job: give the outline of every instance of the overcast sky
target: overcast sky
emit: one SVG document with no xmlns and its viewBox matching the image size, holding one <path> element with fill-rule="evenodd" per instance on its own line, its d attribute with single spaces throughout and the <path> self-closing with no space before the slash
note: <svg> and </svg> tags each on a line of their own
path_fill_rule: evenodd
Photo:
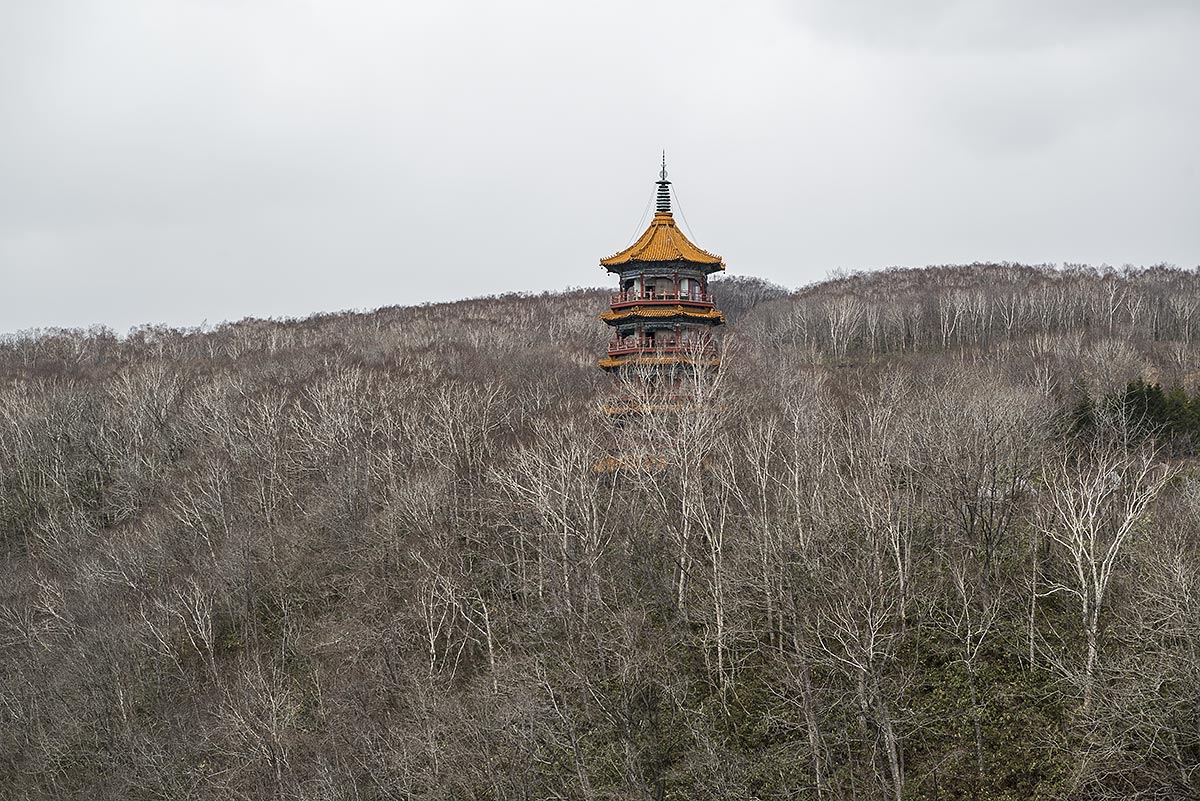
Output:
<svg viewBox="0 0 1200 801">
<path fill-rule="evenodd" d="M 653 189 L 661 148 L 697 245 L 724 255 L 730 271 L 796 286 L 835 271 L 985 261 L 1200 265 L 1200 3 L 1195 0 L 812 0 L 798 2 L 605 0 L 601 2 L 409 0 L 1 0 L 0 5 L 0 333 L 33 327 L 216 322 L 609 283 L 597 260 L 627 246 Z"/>
</svg>

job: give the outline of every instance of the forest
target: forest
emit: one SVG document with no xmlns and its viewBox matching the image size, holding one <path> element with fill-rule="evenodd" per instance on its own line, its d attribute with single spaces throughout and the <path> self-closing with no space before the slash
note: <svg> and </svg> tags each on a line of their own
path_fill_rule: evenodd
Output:
<svg viewBox="0 0 1200 801">
<path fill-rule="evenodd" d="M 1200 798 L 1200 271 L 1179 269 L 981 264 L 843 274 L 794 292 L 745 276 L 712 283 L 725 317 L 722 369 L 689 382 L 683 407 L 649 410 L 618 430 L 604 406 L 624 388 L 595 366 L 609 335 L 600 320 L 610 289 L 587 289 L 204 327 L 25 331 L 0 338 L 0 793 L 4 799 L 607 800 L 776 799 L 898 801 Z M 617 447 L 654 456 L 597 469 Z"/>
</svg>

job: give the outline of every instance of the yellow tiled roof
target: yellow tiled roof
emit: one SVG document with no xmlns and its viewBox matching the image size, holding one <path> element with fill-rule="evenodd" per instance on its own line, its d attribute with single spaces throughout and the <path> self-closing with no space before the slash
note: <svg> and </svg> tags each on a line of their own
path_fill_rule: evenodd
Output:
<svg viewBox="0 0 1200 801">
<path fill-rule="evenodd" d="M 640 364 L 644 365 L 659 364 L 686 363 L 704 366 L 718 366 L 721 361 L 719 357 L 699 358 L 690 358 L 686 355 L 676 354 L 666 355 L 633 355 L 623 358 L 605 357 L 598 360 L 597 365 L 603 368 L 617 367 L 626 364 Z"/>
<path fill-rule="evenodd" d="M 703 310 L 686 308 L 681 305 L 675 305 L 664 307 L 650 307 L 634 306 L 628 309 L 618 311 L 610 310 L 601 314 L 600 319 L 606 321 L 617 321 L 632 317 L 649 318 L 667 318 L 683 316 L 701 319 L 716 320 L 720 323 L 725 322 L 722 313 L 715 309 L 707 309 Z"/>
<path fill-rule="evenodd" d="M 720 256 L 708 252 L 692 244 L 676 226 L 670 212 L 657 212 L 649 227 L 633 245 L 622 251 L 600 261 L 600 266 L 611 267 L 637 261 L 675 261 L 682 260 L 699 264 L 718 265 L 718 269 L 724 269 L 724 262 Z"/>
<path fill-rule="evenodd" d="M 666 467 L 666 458 L 660 455 L 650 454 L 644 454 L 640 456 L 617 454 L 619 455 L 605 455 L 596 462 L 593 468 L 596 473 L 613 473 L 622 468 L 643 469 L 661 469 Z M 610 414 L 618 414 L 618 411 L 609 411 L 607 407 L 605 411 Z"/>
</svg>

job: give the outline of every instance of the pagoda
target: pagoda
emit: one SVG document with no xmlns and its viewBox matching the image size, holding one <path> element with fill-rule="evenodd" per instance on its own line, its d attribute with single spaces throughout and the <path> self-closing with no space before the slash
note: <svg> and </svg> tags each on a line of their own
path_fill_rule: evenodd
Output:
<svg viewBox="0 0 1200 801">
<path fill-rule="evenodd" d="M 657 186 L 656 212 L 647 230 L 629 247 L 599 262 L 603 268 L 619 277 L 619 291 L 611 297 L 610 309 L 599 317 L 613 329 L 614 336 L 598 366 L 627 377 L 636 371 L 642 383 L 653 383 L 660 399 L 689 374 L 717 367 L 721 361 L 713 330 L 725 322 L 722 313 L 716 308 L 709 290 L 709 276 L 726 268 L 721 257 L 695 246 L 677 227 L 671 209 L 671 193 L 664 159 Z"/>
</svg>

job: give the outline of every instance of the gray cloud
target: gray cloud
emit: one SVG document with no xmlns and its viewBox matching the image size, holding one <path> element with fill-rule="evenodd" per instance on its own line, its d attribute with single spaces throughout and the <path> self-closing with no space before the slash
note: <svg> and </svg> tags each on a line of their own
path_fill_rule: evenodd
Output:
<svg viewBox="0 0 1200 801">
<path fill-rule="evenodd" d="M 779 7 L 803 24 L 829 36 L 871 47 L 932 49 L 957 52 L 1018 52 L 1044 48 L 1058 48 L 1092 38 L 1124 35 L 1137 28 L 1179 24 L 1195 25 L 1200 9 L 1192 0 L 1051 0 L 910 0 L 901 4 L 887 0 L 856 0 L 850 3 L 833 0 L 784 0 Z"/>
<path fill-rule="evenodd" d="M 666 146 L 683 207 L 700 245 L 724 254 L 732 270 L 798 285 L 833 269 L 994 259 L 1196 264 L 1200 259 L 1196 214 L 1200 101 L 1194 87 L 1200 19 L 1189 2 L 1064 2 L 731 4 L 717 1 L 581 5 L 549 2 L 400 4 L 364 2 L 50 0 L 0 6 L 0 331 L 59 324 L 217 321 L 247 315 L 280 315 L 605 282 L 596 262 L 625 244 L 652 188 L 658 149 Z"/>
</svg>

